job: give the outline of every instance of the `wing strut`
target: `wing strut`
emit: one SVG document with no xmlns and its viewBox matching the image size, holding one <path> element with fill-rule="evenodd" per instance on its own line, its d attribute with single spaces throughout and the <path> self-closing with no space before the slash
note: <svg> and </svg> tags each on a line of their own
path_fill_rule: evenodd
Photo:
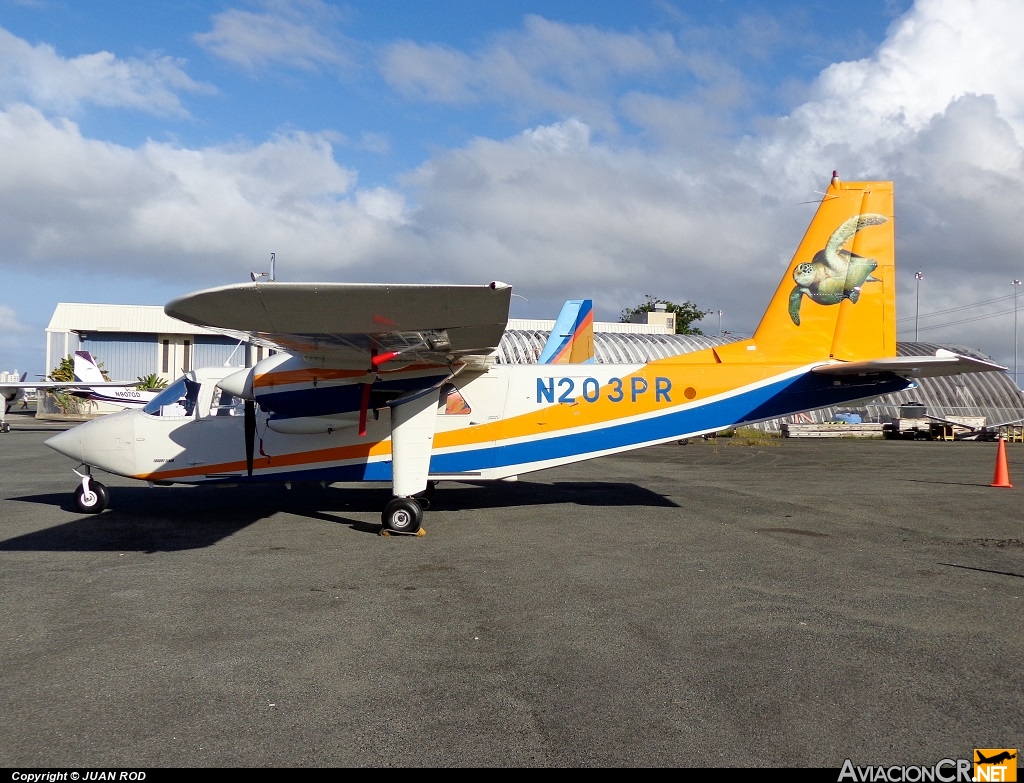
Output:
<svg viewBox="0 0 1024 783">
<path fill-rule="evenodd" d="M 433 387 L 416 396 L 392 404 L 391 418 L 392 426 L 393 494 L 397 497 L 410 497 L 426 489 L 438 403 L 438 390 Z"/>
<path fill-rule="evenodd" d="M 367 433 L 367 416 L 372 386 L 372 382 L 363 384 L 358 427 L 358 436 L 365 437 Z"/>
<path fill-rule="evenodd" d="M 246 459 L 247 475 L 252 478 L 253 472 L 254 453 L 255 443 L 256 423 L 255 402 L 250 399 L 246 399 L 244 405 L 244 428 Z"/>
</svg>

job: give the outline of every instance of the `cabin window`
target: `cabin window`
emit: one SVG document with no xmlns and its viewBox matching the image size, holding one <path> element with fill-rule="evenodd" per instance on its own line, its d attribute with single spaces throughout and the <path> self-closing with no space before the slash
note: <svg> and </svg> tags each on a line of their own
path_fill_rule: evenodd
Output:
<svg viewBox="0 0 1024 783">
<path fill-rule="evenodd" d="M 210 416 L 240 416 L 244 415 L 244 401 L 241 399 L 215 386 L 213 393 L 210 412 Z"/>
<path fill-rule="evenodd" d="M 441 415 L 468 415 L 472 413 L 472 408 L 465 399 L 460 390 L 453 384 L 447 383 L 442 385 L 440 391 L 439 408 L 438 413 Z"/>
<path fill-rule="evenodd" d="M 175 381 L 160 393 L 144 407 L 144 411 L 151 415 L 172 418 L 190 418 L 195 412 L 200 387 L 199 383 L 183 376 Z"/>
</svg>

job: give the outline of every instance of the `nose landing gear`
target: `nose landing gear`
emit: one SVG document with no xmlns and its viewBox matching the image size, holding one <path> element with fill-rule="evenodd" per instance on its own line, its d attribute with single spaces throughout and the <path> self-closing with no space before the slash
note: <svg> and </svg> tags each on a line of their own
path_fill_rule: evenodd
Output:
<svg viewBox="0 0 1024 783">
<path fill-rule="evenodd" d="M 109 503 L 109 493 L 105 485 L 93 479 L 88 472 L 82 473 L 76 470 L 75 473 L 82 478 L 81 484 L 76 489 L 74 495 L 75 506 L 82 513 L 97 514 L 106 509 Z"/>
</svg>

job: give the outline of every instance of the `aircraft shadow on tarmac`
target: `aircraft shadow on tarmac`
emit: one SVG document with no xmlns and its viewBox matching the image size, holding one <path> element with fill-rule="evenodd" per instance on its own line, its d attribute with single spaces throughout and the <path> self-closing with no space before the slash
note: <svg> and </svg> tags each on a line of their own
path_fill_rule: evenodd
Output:
<svg viewBox="0 0 1024 783">
<path fill-rule="evenodd" d="M 318 484 L 307 485 L 296 482 L 290 490 L 281 485 L 255 485 L 229 488 L 212 486 L 152 488 L 141 486 L 111 486 L 111 507 L 99 515 L 82 515 L 74 508 L 70 493 L 32 495 L 10 500 L 48 505 L 76 515 L 76 519 L 50 528 L 0 542 L 0 551 L 176 551 L 208 547 L 259 521 L 281 512 L 349 526 L 355 532 L 380 533 L 379 513 L 391 495 L 389 487 L 322 487 Z M 429 513 L 445 511 L 471 512 L 476 510 L 566 504 L 614 507 L 679 507 L 665 497 L 632 483 L 584 482 L 560 482 L 546 483 L 519 481 L 478 485 L 441 483 L 431 501 Z M 372 514 L 372 522 L 356 519 L 351 514 Z"/>
</svg>

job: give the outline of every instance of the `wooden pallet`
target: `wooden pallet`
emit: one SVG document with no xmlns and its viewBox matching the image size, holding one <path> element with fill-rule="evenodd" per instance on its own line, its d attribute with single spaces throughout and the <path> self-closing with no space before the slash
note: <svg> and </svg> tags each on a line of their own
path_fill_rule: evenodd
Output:
<svg viewBox="0 0 1024 783">
<path fill-rule="evenodd" d="M 827 423 L 795 424 L 784 423 L 780 426 L 784 437 L 822 438 L 829 437 L 835 438 L 839 437 L 880 438 L 884 435 L 883 425 L 879 423 L 866 423 L 856 424 L 827 422 Z"/>
</svg>

